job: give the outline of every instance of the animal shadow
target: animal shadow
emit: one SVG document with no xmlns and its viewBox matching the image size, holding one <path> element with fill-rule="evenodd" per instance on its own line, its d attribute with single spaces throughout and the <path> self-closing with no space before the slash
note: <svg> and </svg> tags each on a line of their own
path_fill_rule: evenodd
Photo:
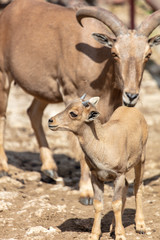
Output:
<svg viewBox="0 0 160 240">
<path fill-rule="evenodd" d="M 41 171 L 41 162 L 39 158 L 39 153 L 27 152 L 21 152 L 7 151 L 8 161 L 9 164 L 24 171 L 35 171 L 41 173 L 41 181 L 48 183 L 55 184 L 56 184 L 56 182 L 50 178 L 44 175 Z M 56 163 L 58 167 L 58 175 L 63 178 L 65 186 L 72 186 L 74 189 L 79 187 L 78 186 L 80 175 L 80 166 L 79 162 L 78 162 L 66 155 L 62 154 L 55 154 L 54 157 Z"/>
<path fill-rule="evenodd" d="M 91 231 L 93 224 L 94 219 L 92 218 L 84 219 L 74 218 L 70 218 L 72 219 L 67 219 L 65 222 L 58 226 L 59 229 L 63 232 L 91 232 Z M 126 208 L 123 214 L 123 226 L 126 227 L 127 227 L 134 224 L 135 212 L 135 210 L 134 209 Z M 102 231 L 102 233 L 106 233 L 109 232 L 110 226 L 112 222 L 113 216 L 113 212 L 111 211 L 109 211 L 102 219 L 101 227 Z"/>
</svg>

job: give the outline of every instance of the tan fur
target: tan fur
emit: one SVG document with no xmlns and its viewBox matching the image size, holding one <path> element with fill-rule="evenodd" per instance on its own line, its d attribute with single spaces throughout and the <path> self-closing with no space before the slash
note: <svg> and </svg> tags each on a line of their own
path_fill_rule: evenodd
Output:
<svg viewBox="0 0 160 240">
<path fill-rule="evenodd" d="M 86 156 L 86 161 L 90 169 L 92 176 L 91 176 L 94 192 L 94 199 L 95 217 L 91 235 L 89 239 L 94 240 L 98 240 L 101 234 L 100 226 L 101 218 L 101 212 L 103 208 L 103 194 L 104 182 L 112 179 L 115 183 L 114 195 L 112 205 L 114 213 L 115 219 L 112 223 L 111 230 L 113 232 L 115 227 L 116 240 L 126 240 L 124 228 L 122 224 L 122 214 L 124 209 L 128 184 L 125 175 L 131 168 L 135 167 L 135 183 L 136 213 L 135 221 L 136 223 L 136 232 L 146 232 L 142 207 L 142 183 L 145 159 L 145 150 L 148 134 L 148 129 L 147 124 L 143 116 L 136 108 L 120 107 L 116 109 L 107 123 L 103 124 L 97 119 L 98 113 L 96 107 L 92 104 L 90 99 L 85 107 L 82 100 L 75 100 L 62 112 L 53 117 L 49 121 L 49 128 L 54 131 L 59 130 L 67 130 L 73 132 L 78 138 L 81 146 Z"/>
<path fill-rule="evenodd" d="M 40 148 L 40 154 L 42 162 L 42 170 L 52 178 L 56 178 L 57 174 L 57 167 L 52 157 L 52 153 L 48 145 L 42 125 L 42 118 L 44 110 L 49 103 L 57 103 L 63 101 L 67 105 L 74 97 L 79 97 L 84 93 L 84 89 L 90 97 L 96 95 L 100 96 L 100 103 L 97 108 L 101 113 L 101 121 L 105 122 L 116 108 L 122 104 L 122 94 L 123 96 L 123 101 L 129 104 L 135 105 L 138 99 L 139 89 L 147 54 L 151 51 L 148 42 L 148 38 L 142 35 L 138 36 L 137 31 L 129 31 L 116 37 L 107 31 L 105 26 L 101 22 L 94 19 L 83 19 L 84 29 L 79 25 L 76 19 L 76 14 L 75 10 L 61 7 L 57 5 L 46 3 L 45 0 L 15 0 L 5 8 L 0 17 L 0 177 L 8 171 L 7 158 L 4 151 L 4 135 L 6 111 L 9 92 L 11 83 L 13 80 L 27 92 L 35 97 L 28 111 L 32 126 Z M 91 186 L 88 167 L 84 161 L 84 156 L 81 160 L 82 177 L 80 186 L 82 195 L 92 198 L 93 192 Z M 112 49 L 102 45 L 93 39 L 92 33 L 106 33 L 114 43 Z M 131 103 L 126 93 L 126 91 L 132 94 L 137 94 L 137 96 Z M 112 56 L 113 52 L 118 54 L 118 59 Z M 88 191 L 86 183 L 87 181 L 89 190 Z"/>
</svg>

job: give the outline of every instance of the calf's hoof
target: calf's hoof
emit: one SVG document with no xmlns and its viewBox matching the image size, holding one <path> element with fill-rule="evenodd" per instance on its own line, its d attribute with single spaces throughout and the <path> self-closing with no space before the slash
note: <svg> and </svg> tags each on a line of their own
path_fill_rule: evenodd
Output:
<svg viewBox="0 0 160 240">
<path fill-rule="evenodd" d="M 3 170 L 1 170 L 0 173 L 0 178 L 4 176 L 9 176 L 8 172 L 7 172 Z"/>
<path fill-rule="evenodd" d="M 136 232 L 140 234 L 145 234 L 146 232 L 146 227 L 144 221 L 140 222 L 137 222 L 136 225 Z"/>
<path fill-rule="evenodd" d="M 91 233 L 88 239 L 89 240 L 99 240 L 100 239 L 100 235 L 95 234 Z"/>
<path fill-rule="evenodd" d="M 80 196 L 79 201 L 82 205 L 93 205 L 93 198 L 87 197 L 81 197 Z"/>
<path fill-rule="evenodd" d="M 123 235 L 120 235 L 116 236 L 115 240 L 126 240 L 126 237 Z"/>
</svg>

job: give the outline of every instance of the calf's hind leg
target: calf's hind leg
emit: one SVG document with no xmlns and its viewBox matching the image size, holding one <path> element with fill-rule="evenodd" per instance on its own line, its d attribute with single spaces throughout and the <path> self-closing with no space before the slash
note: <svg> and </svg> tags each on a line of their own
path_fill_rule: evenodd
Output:
<svg viewBox="0 0 160 240">
<path fill-rule="evenodd" d="M 122 195 L 122 204 L 121 215 L 123 215 L 123 213 L 125 206 L 126 199 L 128 188 L 128 182 L 126 178 L 125 181 L 125 187 L 123 188 Z M 111 236 L 115 234 L 115 217 L 113 217 L 112 223 L 110 227 L 110 234 Z"/>
<path fill-rule="evenodd" d="M 40 156 L 42 163 L 41 171 L 45 173 L 44 174 L 55 180 L 58 178 L 57 169 L 56 163 L 55 162 L 52 156 L 52 153 L 50 149 L 49 148 L 48 143 L 46 139 L 42 124 L 42 120 L 43 112 L 46 107 L 48 104 L 47 102 L 41 101 L 35 98 L 34 98 L 32 103 L 27 112 L 30 118 L 31 122 L 33 128 L 39 145 L 40 151 Z"/>
<path fill-rule="evenodd" d="M 0 71 L 0 177 L 7 175 L 8 169 L 8 164 L 7 162 L 8 160 L 4 150 L 4 135 L 6 120 L 6 110 L 8 101 L 8 97 L 10 88 L 10 82 L 6 73 Z"/>
<path fill-rule="evenodd" d="M 115 230 L 116 240 L 126 240 L 125 234 L 125 230 L 122 223 L 122 214 L 125 204 L 126 198 L 126 194 L 128 186 L 127 181 L 126 183 L 125 175 L 118 176 L 115 182 L 114 198 L 113 199 L 112 206 L 114 214 L 115 220 Z"/>
</svg>

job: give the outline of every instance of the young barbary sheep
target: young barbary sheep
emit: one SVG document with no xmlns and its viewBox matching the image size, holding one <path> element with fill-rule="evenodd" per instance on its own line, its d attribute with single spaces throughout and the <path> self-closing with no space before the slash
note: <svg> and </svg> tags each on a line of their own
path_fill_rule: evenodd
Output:
<svg viewBox="0 0 160 240">
<path fill-rule="evenodd" d="M 128 185 L 125 174 L 134 166 L 135 174 L 135 180 L 134 189 L 136 204 L 136 214 L 135 219 L 136 227 L 136 231 L 143 234 L 146 230 L 142 206 L 142 191 L 143 185 L 142 181 L 143 177 L 145 158 L 145 149 L 147 140 L 148 132 L 147 124 L 142 114 L 135 108 L 130 108 L 122 106 L 115 110 L 110 119 L 107 123 L 101 124 L 97 117 L 100 115 L 95 106 L 100 98 L 98 97 L 94 97 L 87 101 L 82 98 L 74 101 L 68 105 L 64 111 L 49 119 L 49 128 L 54 131 L 59 130 L 67 130 L 73 132 L 78 138 L 81 146 L 86 156 L 86 161 L 90 169 L 92 177 L 92 181 L 94 192 L 94 200 L 95 216 L 91 234 L 89 240 L 98 240 L 101 234 L 101 214 L 103 207 L 103 201 L 104 181 L 113 180 L 115 184 L 113 201 L 112 202 L 112 206 L 114 213 L 115 221 L 113 220 L 111 227 L 111 232 L 115 232 L 116 240 L 126 240 L 125 231 L 122 222 L 122 213 L 124 209 Z"/>
</svg>

